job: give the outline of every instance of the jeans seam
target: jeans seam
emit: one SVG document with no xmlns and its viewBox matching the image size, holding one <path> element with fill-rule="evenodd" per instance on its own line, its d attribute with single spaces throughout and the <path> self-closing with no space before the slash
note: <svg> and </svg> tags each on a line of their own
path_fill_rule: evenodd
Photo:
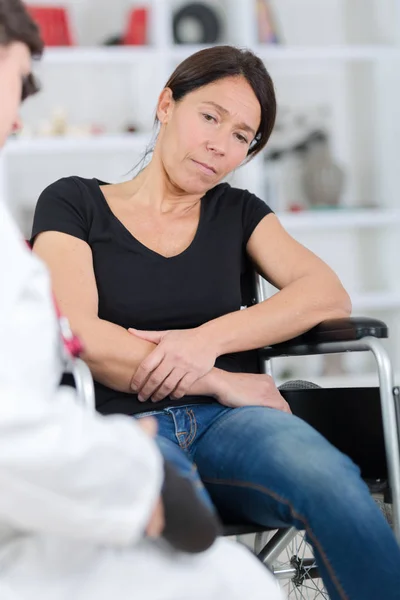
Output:
<svg viewBox="0 0 400 600">
<path fill-rule="evenodd" d="M 186 434 L 186 431 L 182 432 L 178 431 L 178 425 L 174 412 L 169 409 L 166 409 L 167 413 L 171 416 L 174 424 L 175 432 L 175 436 L 177 440 L 179 447 L 183 449 L 183 446 L 180 439 L 180 435 L 182 434 Z"/>
<path fill-rule="evenodd" d="M 289 500 L 283 497 L 262 485 L 239 481 L 229 480 L 202 478 L 203 483 L 226 485 L 249 488 L 255 490 L 272 497 L 277 501 L 287 505 L 291 512 L 293 517 L 296 518 L 303 523 L 306 531 L 309 536 L 313 541 L 315 545 L 318 549 L 334 584 L 342 600 L 349 600 L 349 598 L 346 594 L 334 571 L 332 566 L 314 533 L 311 528 L 306 518 L 298 513 L 294 508 Z"/>
<path fill-rule="evenodd" d="M 188 445 L 191 445 L 194 441 L 197 435 L 197 429 L 198 429 L 197 425 L 197 421 L 196 416 L 193 410 L 192 409 L 188 409 L 191 414 L 193 418 L 194 428 L 193 436 Z"/>
<path fill-rule="evenodd" d="M 186 408 L 186 412 L 189 417 L 190 421 L 190 428 L 187 440 L 181 445 L 182 449 L 187 450 L 193 441 L 196 435 L 197 431 L 197 422 L 194 414 L 192 410 Z"/>
</svg>

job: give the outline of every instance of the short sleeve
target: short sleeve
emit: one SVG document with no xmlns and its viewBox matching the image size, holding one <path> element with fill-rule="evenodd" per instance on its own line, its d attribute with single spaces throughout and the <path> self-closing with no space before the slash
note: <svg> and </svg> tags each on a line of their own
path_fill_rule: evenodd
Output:
<svg viewBox="0 0 400 600">
<path fill-rule="evenodd" d="M 59 180 L 47 187 L 41 194 L 39 198 L 35 209 L 31 240 L 32 244 L 37 235 L 46 231 L 55 231 L 68 234 L 87 242 L 89 234 L 91 218 L 90 217 L 90 205 L 77 181 L 72 177 L 68 177 Z"/>
<path fill-rule="evenodd" d="M 273 213 L 272 209 L 262 200 L 255 195 L 248 192 L 245 192 L 243 200 L 243 239 L 244 245 L 246 245 L 255 228 L 266 215 Z"/>
</svg>

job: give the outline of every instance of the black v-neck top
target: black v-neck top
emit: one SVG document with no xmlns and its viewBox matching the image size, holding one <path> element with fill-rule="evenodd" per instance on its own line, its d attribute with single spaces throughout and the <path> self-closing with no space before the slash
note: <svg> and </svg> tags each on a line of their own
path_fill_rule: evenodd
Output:
<svg viewBox="0 0 400 600">
<path fill-rule="evenodd" d="M 241 278 L 247 263 L 246 245 L 257 224 L 272 211 L 264 202 L 246 190 L 233 188 L 227 183 L 219 184 L 202 197 L 198 229 L 191 244 L 180 254 L 167 258 L 148 248 L 136 239 L 112 212 L 100 188 L 107 184 L 96 179 L 86 179 L 74 176 L 61 179 L 45 189 L 38 200 L 33 223 L 32 240 L 41 232 L 52 230 L 72 235 L 88 243 L 92 251 L 99 300 L 98 317 L 126 328 L 132 327 L 145 330 L 159 330 L 193 328 L 218 317 L 242 308 Z M 203 402 L 215 402 L 213 398 L 188 396 L 178 401 L 167 398 L 159 403 L 140 403 L 135 394 L 122 393 L 95 382 L 97 409 L 104 414 L 119 413 L 130 414 L 172 406 Z M 216 366 L 232 372 L 257 371 L 254 353 L 240 353 L 218 357 Z"/>
</svg>

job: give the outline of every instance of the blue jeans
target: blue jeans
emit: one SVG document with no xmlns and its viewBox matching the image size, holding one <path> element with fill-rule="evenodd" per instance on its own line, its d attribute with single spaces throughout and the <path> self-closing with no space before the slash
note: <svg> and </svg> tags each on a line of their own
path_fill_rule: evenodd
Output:
<svg viewBox="0 0 400 600">
<path fill-rule="evenodd" d="M 292 415 L 273 409 L 261 407 L 226 408 L 218 404 L 199 404 L 150 412 L 138 416 L 153 414 L 158 422 L 158 443 L 164 457 L 173 463 L 181 473 L 191 479 L 206 502 L 214 505 L 225 522 L 251 522 L 273 528 L 293 526 L 304 531 L 313 547 L 321 575 L 332 600 L 400 600 L 400 549 L 390 528 L 360 477 L 359 469 L 348 457 L 341 453 L 307 423 Z"/>
</svg>

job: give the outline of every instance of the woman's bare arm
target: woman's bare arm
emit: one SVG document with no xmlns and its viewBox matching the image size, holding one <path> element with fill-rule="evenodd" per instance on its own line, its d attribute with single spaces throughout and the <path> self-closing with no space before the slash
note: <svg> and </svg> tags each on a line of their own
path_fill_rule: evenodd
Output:
<svg viewBox="0 0 400 600">
<path fill-rule="evenodd" d="M 211 344 L 215 344 L 218 355 L 258 348 L 290 339 L 304 332 L 324 320 L 349 316 L 351 312 L 351 301 L 337 276 L 326 263 L 291 237 L 284 229 L 275 215 L 271 214 L 266 216 L 257 226 L 249 240 L 247 250 L 260 273 L 280 291 L 265 301 L 247 309 L 222 316 L 202 326 Z"/>
<path fill-rule="evenodd" d="M 46 264 L 50 270 L 54 292 L 61 311 L 69 319 L 72 329 L 82 339 L 84 346 L 83 359 L 87 362 L 95 379 L 107 386 L 119 391 L 132 392 L 131 382 L 137 368 L 156 346 L 152 343 L 132 336 L 124 328 L 98 317 L 98 296 L 91 250 L 87 243 L 71 235 L 51 231 L 38 234 L 34 244 L 34 251 Z M 193 394 L 215 395 L 215 377 L 217 369 L 212 371 L 209 375 L 199 380 L 191 390 Z"/>
</svg>

